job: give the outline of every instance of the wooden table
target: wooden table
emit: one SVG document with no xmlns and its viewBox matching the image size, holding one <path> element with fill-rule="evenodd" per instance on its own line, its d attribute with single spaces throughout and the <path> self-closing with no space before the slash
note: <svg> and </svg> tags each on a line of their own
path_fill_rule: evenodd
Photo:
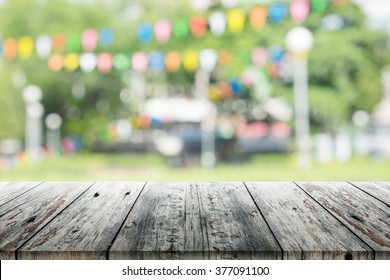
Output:
<svg viewBox="0 0 390 280">
<path fill-rule="evenodd" d="M 98 182 L 94 183 L 80 182 L 10 183 L 2 182 L 0 186 L 0 259 L 295 259 L 390 259 L 390 183 L 300 183 L 288 182 L 284 183 L 236 182 L 204 183 Z"/>
</svg>

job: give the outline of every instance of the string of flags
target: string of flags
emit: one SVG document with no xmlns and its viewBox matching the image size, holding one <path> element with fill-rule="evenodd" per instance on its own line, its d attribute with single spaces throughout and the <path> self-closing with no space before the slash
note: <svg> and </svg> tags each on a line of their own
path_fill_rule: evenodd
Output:
<svg viewBox="0 0 390 280">
<path fill-rule="evenodd" d="M 79 68 L 84 72 L 88 73 L 96 69 L 103 74 L 109 73 L 113 68 L 120 73 L 127 71 L 130 67 L 134 70 L 141 73 L 149 69 L 153 71 L 166 71 L 170 73 L 175 73 L 179 71 L 181 67 L 188 72 L 195 72 L 199 67 L 206 68 L 213 68 L 213 65 L 227 66 L 232 62 L 234 55 L 229 49 L 223 49 L 219 51 L 208 49 L 200 51 L 188 50 L 183 52 L 175 51 L 170 51 L 166 53 L 158 51 L 153 51 L 149 53 L 141 51 L 133 53 L 132 55 L 121 53 L 113 54 L 108 52 L 104 52 L 99 54 L 91 53 L 84 53 L 80 54 L 76 53 L 63 54 L 57 53 L 50 55 L 47 61 L 48 67 L 53 71 L 65 70 L 71 72 Z M 265 67 L 269 62 L 274 63 L 280 62 L 285 55 L 285 50 L 280 46 L 273 46 L 267 49 L 259 47 L 253 48 L 248 57 L 243 57 L 240 59 L 246 59 L 254 65 Z"/>
<path fill-rule="evenodd" d="M 152 69 L 162 68 L 164 59 L 162 52 L 154 52 L 147 58 L 145 53 L 138 52 L 132 55 L 131 60 L 123 54 L 112 55 L 109 51 L 98 54 L 93 53 L 100 47 L 106 50 L 113 45 L 115 38 L 115 31 L 111 28 L 107 27 L 99 30 L 93 29 L 86 29 L 81 34 L 73 32 L 67 33 L 58 33 L 51 36 L 41 35 L 34 40 L 31 36 L 25 36 L 18 39 L 14 38 L 6 38 L 2 43 L 0 40 L 0 58 L 3 57 L 7 60 L 13 60 L 17 58 L 27 60 L 35 53 L 40 59 L 47 59 L 49 68 L 54 71 L 58 71 L 64 68 L 69 71 L 73 71 L 80 67 L 87 72 L 96 68 L 102 73 L 108 73 L 113 66 L 119 70 L 135 64 L 143 70 L 147 60 Z M 191 35 L 196 38 L 202 38 L 208 30 L 217 37 L 227 33 L 240 34 L 248 21 L 254 30 L 261 30 L 267 22 L 280 23 L 289 13 L 293 21 L 300 23 L 304 22 L 311 11 L 316 12 L 324 11 L 329 6 L 330 2 L 337 4 L 345 3 L 347 0 L 292 0 L 289 5 L 278 1 L 268 7 L 262 6 L 254 6 L 246 13 L 242 8 L 233 8 L 225 12 L 219 11 L 212 13 L 209 18 L 199 15 L 195 16 L 190 19 L 181 18 L 171 21 L 164 19 L 158 20 L 155 24 L 147 23 L 140 24 L 137 29 L 137 36 L 139 41 L 146 44 L 154 39 L 161 44 L 165 44 L 173 37 L 180 39 Z M 165 57 L 166 66 L 168 71 L 174 72 L 179 66 L 180 57 L 185 68 L 190 71 L 194 70 L 197 60 L 193 52 L 187 52 L 181 55 L 176 52 L 168 52 Z"/>
</svg>

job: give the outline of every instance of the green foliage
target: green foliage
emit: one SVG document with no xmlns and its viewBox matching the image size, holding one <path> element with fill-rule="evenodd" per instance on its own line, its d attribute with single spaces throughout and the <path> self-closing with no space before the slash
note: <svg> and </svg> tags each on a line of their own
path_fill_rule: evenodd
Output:
<svg viewBox="0 0 390 280">
<path fill-rule="evenodd" d="M 159 1 L 155 0 L 139 1 L 132 0 L 98 1 L 74 4 L 66 0 L 50 1 L 39 1 L 21 0 L 19 1 L 7 1 L 0 9 L 2 20 L 0 27 L 1 38 L 13 37 L 18 38 L 27 34 L 34 38 L 42 34 L 52 35 L 59 32 L 80 34 L 86 28 L 112 27 L 115 32 L 115 40 L 110 52 L 128 55 L 138 50 L 151 51 L 157 49 L 166 52 L 173 50 L 182 52 L 189 49 L 197 51 L 207 48 L 219 50 L 228 49 L 233 53 L 233 61 L 227 68 L 218 68 L 218 78 L 223 79 L 240 76 L 250 62 L 250 53 L 253 48 L 259 46 L 267 48 L 276 45 L 283 46 L 285 35 L 289 29 L 297 25 L 288 17 L 278 24 L 267 23 L 262 30 L 254 30 L 247 21 L 243 33 L 236 35 L 227 30 L 223 36 L 217 37 L 208 32 L 200 39 L 189 36 L 183 39 L 175 38 L 164 44 L 158 43 L 154 40 L 146 45 L 136 39 L 136 28 L 140 22 L 153 22 L 162 18 L 173 20 L 179 17 L 189 18 L 194 15 L 202 14 L 206 17 L 222 7 L 214 7 L 209 11 L 200 13 L 193 10 L 187 1 Z M 381 96 L 380 72 L 385 63 L 390 63 L 389 46 L 384 35 L 367 30 L 364 26 L 365 17 L 356 5 L 352 4 L 330 5 L 325 12 L 312 12 L 304 24 L 314 32 L 315 44 L 309 60 L 310 103 L 312 121 L 318 129 L 333 130 L 349 121 L 352 113 L 358 109 L 371 111 Z M 123 104 L 119 97 L 120 91 L 127 86 L 122 80 L 122 75 L 115 71 L 103 76 L 96 71 L 86 74 L 78 70 L 72 73 L 65 71 L 51 72 L 45 62 L 34 56 L 27 61 L 0 61 L 0 138 L 10 137 L 23 138 L 24 103 L 21 98 L 21 88 L 16 88 L 12 83 L 13 74 L 20 68 L 26 74 L 27 83 L 39 84 L 44 93 L 43 101 L 46 113 L 58 112 L 64 118 L 63 135 L 81 134 L 87 143 L 91 143 L 100 137 L 99 131 L 111 120 L 117 118 L 128 118 L 134 111 L 136 104 Z M 195 76 L 181 69 L 179 73 L 158 75 L 147 73 L 147 80 L 160 84 L 179 84 L 188 92 Z M 339 14 L 345 19 L 346 25 L 342 30 L 331 32 L 322 31 L 320 23 L 325 14 Z M 292 99 L 291 84 L 280 80 L 273 80 L 273 95 Z M 86 93 L 85 98 L 77 99 L 72 94 L 72 87 L 78 84 L 85 85 Z M 80 119 L 72 119 L 69 112 L 75 109 Z M 97 52 L 108 51 L 104 47 L 99 46 Z M 142 17 L 137 17 L 135 11 L 141 11 Z"/>
<path fill-rule="evenodd" d="M 21 96 L 18 91 L 14 89 L 11 81 L 12 79 L 12 75 L 11 73 L 15 74 L 17 72 L 11 65 L 7 65 L 0 62 L 0 130 L 0 139 L 20 139 L 24 133 L 24 105 Z"/>
</svg>

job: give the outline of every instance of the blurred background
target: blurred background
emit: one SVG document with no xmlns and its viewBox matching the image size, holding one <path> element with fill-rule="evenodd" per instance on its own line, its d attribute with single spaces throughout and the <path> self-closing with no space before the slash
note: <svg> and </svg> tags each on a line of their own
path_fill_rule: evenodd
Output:
<svg viewBox="0 0 390 280">
<path fill-rule="evenodd" d="M 390 180 L 390 62 L 390 2 L 385 0 L 175 0 L 112 0 L 22 0 L 16 1 L 0 0 L 0 181 L 129 180 L 190 181 L 194 180 L 241 181 L 326 180 Z"/>
</svg>

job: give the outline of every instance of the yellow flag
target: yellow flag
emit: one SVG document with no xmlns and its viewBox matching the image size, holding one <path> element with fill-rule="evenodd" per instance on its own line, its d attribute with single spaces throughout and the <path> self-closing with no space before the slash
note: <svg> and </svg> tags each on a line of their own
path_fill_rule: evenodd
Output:
<svg viewBox="0 0 390 280">
<path fill-rule="evenodd" d="M 71 72 L 75 70 L 79 67 L 79 55 L 75 53 L 71 53 L 67 55 L 66 56 L 64 62 L 64 67 L 67 71 Z"/>
<path fill-rule="evenodd" d="M 18 54 L 20 58 L 25 60 L 30 58 L 33 52 L 34 48 L 34 43 L 32 38 L 27 36 L 23 36 L 25 37 L 20 38 L 18 42 Z"/>
<path fill-rule="evenodd" d="M 241 33 L 242 29 L 243 31 L 245 20 L 245 15 L 243 11 L 243 10 L 236 8 L 238 9 L 233 9 L 228 12 L 227 17 L 228 26 L 231 32 L 236 34 Z"/>
<path fill-rule="evenodd" d="M 183 60 L 183 65 L 186 71 L 193 72 L 198 68 L 199 62 L 198 56 L 197 52 L 193 51 L 187 51 L 184 53 Z"/>
</svg>

